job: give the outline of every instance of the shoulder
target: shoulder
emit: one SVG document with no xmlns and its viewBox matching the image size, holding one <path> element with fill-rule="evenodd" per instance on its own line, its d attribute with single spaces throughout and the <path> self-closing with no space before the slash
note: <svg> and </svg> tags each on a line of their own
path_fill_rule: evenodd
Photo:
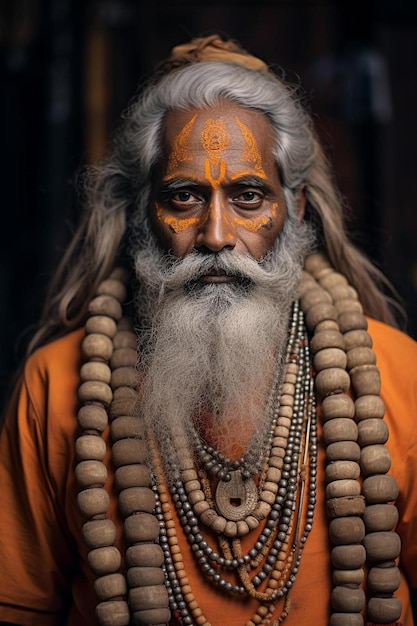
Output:
<svg viewBox="0 0 417 626">
<path fill-rule="evenodd" d="M 397 329 L 368 317 L 368 331 L 372 338 L 373 344 L 373 348 L 377 356 L 377 365 L 384 370 L 387 370 L 395 378 L 404 378 L 417 377 L 417 343 L 412 337 Z"/>
<path fill-rule="evenodd" d="M 387 443 L 391 458 L 391 465 L 389 472 L 396 480 L 399 490 L 399 495 L 396 502 L 400 515 L 400 520 L 397 530 L 401 537 L 402 547 L 402 564 L 414 586 L 417 580 L 416 564 L 417 554 L 416 536 L 417 528 L 417 494 L 415 478 L 417 471 L 417 342 L 405 333 L 379 322 L 369 319 L 368 330 L 373 340 L 373 348 L 377 358 L 376 363 L 380 371 L 381 383 L 381 394 L 385 407 L 384 420 L 388 427 L 389 435 Z"/>
<path fill-rule="evenodd" d="M 375 336 L 377 340 L 398 342 L 405 347 L 408 347 L 417 351 L 417 341 L 405 332 L 395 327 L 370 317 L 367 318 L 368 324 L 368 329 L 371 334 Z"/>
<path fill-rule="evenodd" d="M 407 334 L 393 327 L 372 319 L 368 319 L 368 331 L 372 338 L 374 351 L 377 359 L 376 363 L 380 371 L 381 377 L 382 393 L 386 400 L 396 404 L 405 403 L 417 410 L 417 342 Z M 416 412 L 413 417 L 415 420 Z"/>
<path fill-rule="evenodd" d="M 381 396 L 386 407 L 385 419 L 390 431 L 389 441 L 392 454 L 396 455 L 395 448 L 398 453 L 397 465 L 401 465 L 404 461 L 408 451 L 410 457 L 417 459 L 417 342 L 405 333 L 380 322 L 368 319 L 368 331 L 373 341 L 373 349 L 376 355 L 376 364 L 380 372 L 381 382 Z"/>
<path fill-rule="evenodd" d="M 84 329 L 77 329 L 37 349 L 27 360 L 24 369 L 25 375 L 35 372 L 45 375 L 51 374 L 58 375 L 60 371 L 75 367 L 80 363 L 81 357 L 81 343 L 84 336 Z"/>
<path fill-rule="evenodd" d="M 34 367 L 43 368 L 55 365 L 58 363 L 70 362 L 75 359 L 79 359 L 80 355 L 81 343 L 85 332 L 83 328 L 79 328 L 40 347 L 29 357 L 26 363 L 26 367 Z"/>
<path fill-rule="evenodd" d="M 78 329 L 37 349 L 27 360 L 24 366 L 21 384 L 23 393 L 27 394 L 29 400 L 39 417 L 52 413 L 60 413 L 65 405 L 72 411 L 75 410 L 77 402 L 77 392 L 79 384 L 79 372 L 82 361 L 81 344 L 84 334 L 84 329 Z"/>
</svg>

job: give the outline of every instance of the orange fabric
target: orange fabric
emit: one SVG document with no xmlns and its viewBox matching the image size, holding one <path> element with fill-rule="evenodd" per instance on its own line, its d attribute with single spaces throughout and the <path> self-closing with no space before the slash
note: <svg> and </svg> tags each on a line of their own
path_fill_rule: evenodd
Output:
<svg viewBox="0 0 417 626">
<path fill-rule="evenodd" d="M 83 521 L 78 511 L 76 501 L 77 487 L 74 475 L 74 439 L 76 435 L 77 390 L 80 361 L 79 345 L 83 335 L 81 329 L 42 348 L 28 360 L 21 380 L 11 400 L 0 440 L 0 475 L 1 497 L 0 532 L 0 621 L 9 621 L 26 626 L 62 626 L 65 614 L 69 614 L 68 626 L 92 626 L 96 623 L 94 615 L 95 598 L 92 573 L 89 568 L 81 531 Z M 417 356 L 417 344 L 405 335 L 380 323 L 369 320 L 369 330 L 372 336 L 382 378 L 382 394 L 387 409 L 386 420 L 390 429 L 389 445 L 392 457 L 392 473 L 398 481 L 400 493 L 397 503 L 400 513 L 398 529 L 402 540 L 402 569 L 411 586 L 417 587 Z M 330 587 L 329 549 L 324 508 L 323 470 L 324 454 L 321 449 L 319 461 L 319 490 L 313 527 L 306 544 L 296 582 L 291 593 L 292 604 L 285 626 L 323 626 L 328 623 Z M 243 626 L 257 605 L 247 600 L 228 598 L 218 593 L 202 579 L 179 531 L 179 537 L 194 595 L 212 626 Z M 413 626 L 407 588 L 404 579 L 400 591 L 403 602 L 402 626 Z M 109 514 L 118 524 L 120 541 L 120 522 L 113 497 Z M 110 473 L 108 488 L 114 494 Z M 249 548 L 253 540 L 249 537 L 246 543 Z"/>
</svg>

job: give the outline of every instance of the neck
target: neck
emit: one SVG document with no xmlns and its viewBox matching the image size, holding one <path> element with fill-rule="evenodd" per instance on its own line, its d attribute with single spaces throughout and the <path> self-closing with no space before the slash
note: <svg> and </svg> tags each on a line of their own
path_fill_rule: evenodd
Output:
<svg viewBox="0 0 417 626">
<path fill-rule="evenodd" d="M 242 456 L 249 445 L 255 434 L 256 426 L 253 419 L 245 419 L 241 414 L 231 413 L 219 424 L 218 417 L 208 410 L 201 415 L 199 420 L 198 433 L 202 440 L 232 460 L 234 460 Z M 264 418 L 260 415 L 259 420 Z"/>
</svg>

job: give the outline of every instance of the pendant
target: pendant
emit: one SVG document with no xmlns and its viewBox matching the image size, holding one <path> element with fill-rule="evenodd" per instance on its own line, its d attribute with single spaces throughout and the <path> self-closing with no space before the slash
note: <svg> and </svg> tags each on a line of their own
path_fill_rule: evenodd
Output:
<svg viewBox="0 0 417 626">
<path fill-rule="evenodd" d="M 230 474 L 231 478 L 229 482 L 220 481 L 215 492 L 215 503 L 219 513 L 228 520 L 233 521 L 242 521 L 253 512 L 258 502 L 257 488 L 253 479 L 249 478 L 243 479 L 239 471 L 232 471 Z"/>
</svg>

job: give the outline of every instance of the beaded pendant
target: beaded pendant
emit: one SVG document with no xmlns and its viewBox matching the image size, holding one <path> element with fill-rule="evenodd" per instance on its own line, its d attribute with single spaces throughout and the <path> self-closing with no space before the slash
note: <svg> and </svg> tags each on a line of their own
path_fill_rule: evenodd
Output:
<svg viewBox="0 0 417 626">
<path fill-rule="evenodd" d="M 278 405 L 270 401 L 271 435 L 265 469 L 257 488 L 243 460 L 232 465 L 207 447 L 202 449 L 203 467 L 210 469 L 214 458 L 219 485 L 212 497 L 205 468 L 197 473 L 192 452 L 181 449 L 181 478 L 171 490 L 192 549 L 198 556 L 203 574 L 226 593 L 248 594 L 259 601 L 259 608 L 246 625 L 282 623 L 291 608 L 288 593 L 294 584 L 304 546 L 313 522 L 316 479 L 317 440 L 314 405 L 316 392 L 322 403 L 324 441 L 326 448 L 326 493 L 334 587 L 330 599 L 332 610 L 329 626 L 364 626 L 365 595 L 362 586 L 364 561 L 369 564 L 366 626 L 400 626 L 401 601 L 393 595 L 401 580 L 396 562 L 401 548 L 398 534 L 392 530 L 398 522 L 396 481 L 388 473 L 391 458 L 385 444 L 388 437 L 380 391 L 380 380 L 367 323 L 355 291 L 321 254 L 308 256 L 300 287 L 300 302 L 312 340 L 299 334 L 305 322 L 296 302 L 288 345 L 297 347 L 294 361 L 289 358 Z M 184 573 L 161 467 L 156 485 L 146 464 L 148 439 L 132 410 L 136 396 L 136 338 L 131 321 L 123 317 L 122 303 L 126 296 L 123 271 L 117 269 L 99 287 L 89 307 L 79 393 L 82 404 L 78 417 L 81 433 L 76 442 L 76 476 L 81 488 L 77 501 L 86 522 L 82 530 L 89 551 L 89 563 L 96 575 L 97 615 L 99 623 L 106 626 L 127 626 L 131 624 L 169 623 L 171 609 L 180 616 L 184 624 L 208 625 Z M 115 544 L 114 523 L 105 517 L 110 499 L 104 487 L 108 473 L 103 461 L 107 449 L 101 436 L 111 420 L 113 466 L 128 548 L 126 553 L 127 575 L 121 572 L 121 555 Z M 256 529 L 262 519 L 267 521 L 252 549 L 243 555 L 239 538 Z M 219 552 L 215 552 L 204 543 L 199 523 L 218 532 Z M 218 566 L 235 570 L 241 583 L 233 585 L 219 575 Z M 273 621 L 274 602 L 286 596 L 286 601 L 279 620 Z M 315 380 L 310 376 L 309 345 L 314 356 Z M 296 503 L 303 502 L 306 489 L 309 494 L 302 517 Z M 262 581 L 273 580 L 266 592 L 258 591 Z M 310 470 L 307 489 L 304 468 L 309 457 Z M 256 576 L 249 577 L 250 569 L 261 566 Z M 289 537 L 294 537 L 296 549 L 289 545 Z"/>
</svg>

